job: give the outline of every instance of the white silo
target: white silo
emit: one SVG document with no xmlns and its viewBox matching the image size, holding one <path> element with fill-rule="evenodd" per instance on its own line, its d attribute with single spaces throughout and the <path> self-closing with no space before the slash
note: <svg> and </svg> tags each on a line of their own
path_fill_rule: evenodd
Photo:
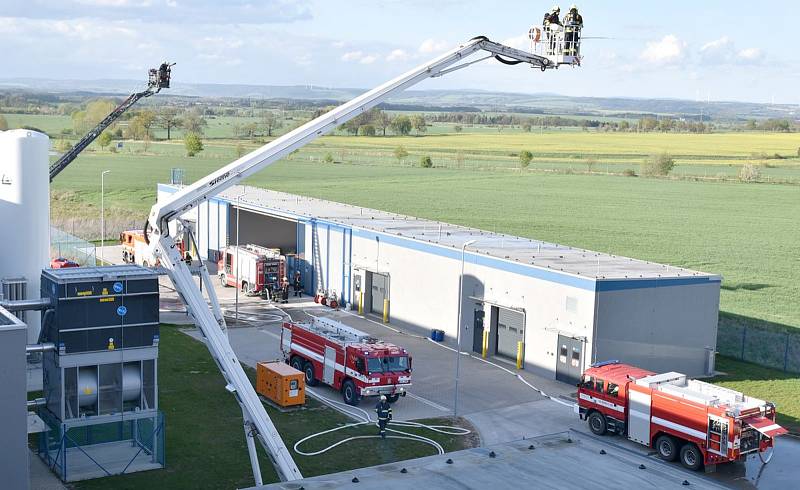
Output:
<svg viewBox="0 0 800 490">
<path fill-rule="evenodd" d="M 0 280 L 23 278 L 27 281 L 26 299 L 40 298 L 40 271 L 49 265 L 49 228 L 50 224 L 49 207 L 49 137 L 36 131 L 17 129 L 8 131 L 0 131 L 0 224 L 2 224 L 3 236 L 0 240 Z M 28 343 L 35 343 L 38 339 L 41 317 L 38 312 L 30 311 L 25 313 L 25 320 L 28 325 Z"/>
</svg>

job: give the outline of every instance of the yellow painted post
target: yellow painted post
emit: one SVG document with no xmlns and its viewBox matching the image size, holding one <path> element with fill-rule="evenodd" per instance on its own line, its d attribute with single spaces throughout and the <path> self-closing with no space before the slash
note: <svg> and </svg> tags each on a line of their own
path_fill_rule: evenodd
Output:
<svg viewBox="0 0 800 490">
<path fill-rule="evenodd" d="M 359 315 L 363 315 L 364 308 L 363 307 L 364 294 L 363 291 L 360 291 L 359 294 L 358 313 Z"/>
<path fill-rule="evenodd" d="M 523 367 L 524 349 L 524 342 L 520 341 L 518 341 L 517 350 L 517 354 L 516 365 L 517 369 L 522 369 Z"/>
<path fill-rule="evenodd" d="M 488 351 L 489 335 L 489 331 L 484 329 L 483 333 L 482 342 L 482 357 L 485 358 L 487 357 Z"/>
<path fill-rule="evenodd" d="M 389 301 L 388 299 L 384 299 L 383 310 L 383 322 L 388 324 L 389 320 Z"/>
</svg>

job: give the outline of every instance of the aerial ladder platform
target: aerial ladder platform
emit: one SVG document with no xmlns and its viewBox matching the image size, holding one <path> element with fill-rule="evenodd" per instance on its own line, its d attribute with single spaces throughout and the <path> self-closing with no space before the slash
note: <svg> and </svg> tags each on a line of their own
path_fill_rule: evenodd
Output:
<svg viewBox="0 0 800 490">
<path fill-rule="evenodd" d="M 164 267 L 202 334 L 203 339 L 224 377 L 228 390 L 234 395 L 242 410 L 247 443 L 256 484 L 261 486 L 262 482 L 254 441 L 258 440 L 265 450 L 282 481 L 292 481 L 303 477 L 245 373 L 224 332 L 225 322 L 212 287 L 205 288 L 209 296 L 208 304 L 181 256 L 180 251 L 169 231 L 171 221 L 182 222 L 183 216 L 201 203 L 235 185 L 353 118 L 367 111 L 389 97 L 426 79 L 440 77 L 488 59 L 495 59 L 507 65 L 526 65 L 546 71 L 564 65 L 578 66 L 580 58 L 577 52 L 572 56 L 537 54 L 510 47 L 479 36 L 339 106 L 189 185 L 154 205 L 144 226 L 146 240 Z M 203 277 L 208 280 L 207 270 L 201 265 Z M 467 60 L 478 53 L 483 53 L 479 58 Z"/>
<path fill-rule="evenodd" d="M 149 97 L 159 92 L 163 88 L 170 88 L 171 67 L 175 65 L 165 62 L 156 69 L 149 69 L 148 85 L 145 90 L 133 93 L 129 96 L 76 143 L 71 149 L 67 151 L 55 162 L 49 167 L 49 177 L 50 183 L 62 171 L 109 126 L 113 123 L 142 98 Z"/>
</svg>

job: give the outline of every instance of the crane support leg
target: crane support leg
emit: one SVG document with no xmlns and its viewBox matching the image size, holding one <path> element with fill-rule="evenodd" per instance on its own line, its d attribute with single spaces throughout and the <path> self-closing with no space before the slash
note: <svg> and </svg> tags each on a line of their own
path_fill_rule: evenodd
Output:
<svg viewBox="0 0 800 490">
<path fill-rule="evenodd" d="M 216 316 L 211 310 L 196 285 L 187 265 L 182 259 L 180 252 L 172 237 L 160 235 L 154 246 L 154 253 L 165 269 L 204 337 L 206 345 L 225 379 L 229 391 L 233 393 L 242 410 L 245 422 L 250 422 L 249 430 L 253 437 L 257 437 L 265 449 L 282 481 L 290 481 L 302 478 L 301 473 L 262 404 L 241 365 L 218 321 Z M 254 467 L 254 474 L 261 471 Z"/>
</svg>

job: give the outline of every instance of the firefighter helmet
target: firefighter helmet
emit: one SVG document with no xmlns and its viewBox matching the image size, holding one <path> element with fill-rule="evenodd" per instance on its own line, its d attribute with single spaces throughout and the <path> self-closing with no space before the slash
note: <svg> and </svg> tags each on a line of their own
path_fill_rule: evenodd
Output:
<svg viewBox="0 0 800 490">
<path fill-rule="evenodd" d="M 381 395 L 380 397 L 380 401 L 383 402 L 387 401 L 387 399 L 386 395 Z"/>
</svg>

